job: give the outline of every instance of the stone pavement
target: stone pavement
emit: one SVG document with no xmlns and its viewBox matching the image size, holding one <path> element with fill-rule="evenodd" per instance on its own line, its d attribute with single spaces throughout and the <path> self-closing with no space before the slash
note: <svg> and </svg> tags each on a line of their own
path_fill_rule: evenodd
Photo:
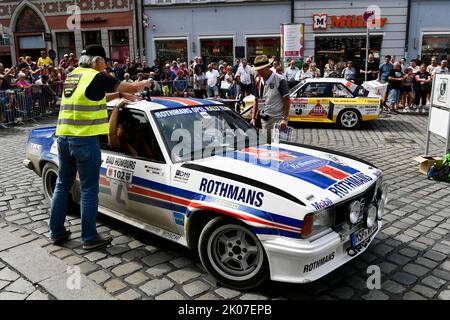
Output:
<svg viewBox="0 0 450 320">
<path fill-rule="evenodd" d="M 365 124 L 355 131 L 341 130 L 332 125 L 298 124 L 298 141 L 349 153 L 372 162 L 382 170 L 390 187 L 390 201 L 382 230 L 365 253 L 320 280 L 304 285 L 269 282 L 252 292 L 241 292 L 221 287 L 205 272 L 195 252 L 104 216 L 100 215 L 98 221 L 99 231 L 109 233 L 114 237 L 113 246 L 97 252 L 86 252 L 80 249 L 80 220 L 78 215 L 68 216 L 66 226 L 72 231 L 73 239 L 64 248 L 51 245 L 47 240 L 50 203 L 43 196 L 41 179 L 22 165 L 28 132 L 34 127 L 54 123 L 54 119 L 0 131 L 0 143 L 2 147 L 0 177 L 0 299 L 75 299 L 79 298 L 150 299 L 332 299 L 445 299 L 450 300 L 450 189 L 448 184 L 428 180 L 418 172 L 418 165 L 412 160 L 415 156 L 423 154 L 427 117 L 420 115 L 396 115 Z M 379 266 L 382 273 L 380 290 L 368 290 L 366 283 L 368 277 L 367 268 L 372 265 Z M 81 274 L 79 292 L 68 289 L 67 283 L 71 275 L 69 267 L 78 267 Z M 444 144 L 439 139 L 432 139 L 433 155 L 442 155 Z M 47 265 L 52 265 L 54 269 L 45 270 Z"/>
</svg>

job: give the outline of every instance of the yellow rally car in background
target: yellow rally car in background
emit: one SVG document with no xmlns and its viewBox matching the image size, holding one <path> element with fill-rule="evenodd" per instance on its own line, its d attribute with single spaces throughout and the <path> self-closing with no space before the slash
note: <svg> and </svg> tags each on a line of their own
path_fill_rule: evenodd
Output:
<svg viewBox="0 0 450 320">
<path fill-rule="evenodd" d="M 315 78 L 313 79 L 307 79 L 301 82 L 292 89 L 290 93 L 291 103 L 289 114 L 289 122 L 309 122 L 336 123 L 341 127 L 347 129 L 353 129 L 362 121 L 376 120 L 380 115 L 382 98 L 386 90 L 387 84 L 382 84 L 377 81 L 373 81 L 367 82 L 360 86 L 341 78 Z M 254 95 L 244 98 L 245 105 L 241 108 L 242 115 L 246 118 L 251 115 L 251 109 L 254 103 Z"/>
</svg>

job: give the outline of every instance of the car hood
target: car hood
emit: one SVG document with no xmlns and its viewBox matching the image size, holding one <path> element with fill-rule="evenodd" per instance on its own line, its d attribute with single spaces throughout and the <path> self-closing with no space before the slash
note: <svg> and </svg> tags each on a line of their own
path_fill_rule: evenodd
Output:
<svg viewBox="0 0 450 320">
<path fill-rule="evenodd" d="M 273 144 L 248 148 L 194 161 L 183 165 L 204 172 L 219 175 L 225 178 L 234 179 L 238 178 L 242 181 L 248 180 L 252 184 L 259 183 L 271 186 L 298 199 L 308 206 L 319 209 L 353 196 L 366 190 L 381 176 L 381 172 L 373 166 L 366 162 L 362 162 L 352 157 L 317 148 L 317 149 L 288 144 Z"/>
</svg>

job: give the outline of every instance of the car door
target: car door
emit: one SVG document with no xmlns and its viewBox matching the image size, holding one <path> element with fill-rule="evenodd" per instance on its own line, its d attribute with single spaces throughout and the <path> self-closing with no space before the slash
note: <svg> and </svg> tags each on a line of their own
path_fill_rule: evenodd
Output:
<svg viewBox="0 0 450 320">
<path fill-rule="evenodd" d="M 310 82 L 312 83 L 307 83 L 298 90 L 291 98 L 291 103 L 289 119 L 292 121 L 319 122 L 331 122 L 328 116 L 329 112 L 329 107 L 330 97 L 332 97 L 332 93 L 333 83 Z"/>
<path fill-rule="evenodd" d="M 102 173 L 100 179 L 100 204 L 104 207 L 140 221 L 148 225 L 164 229 L 173 232 L 178 232 L 172 214 L 170 198 L 165 192 L 170 182 L 170 166 L 165 162 L 153 130 L 146 114 L 142 111 L 130 109 L 123 109 L 119 116 L 119 122 L 125 123 L 125 133 L 132 146 L 141 144 L 133 144 L 141 138 L 151 152 L 151 155 L 139 152 L 144 149 L 136 147 L 135 151 L 139 151 L 137 156 L 109 150 L 102 150 Z M 136 129 L 143 130 L 136 137 Z"/>
</svg>

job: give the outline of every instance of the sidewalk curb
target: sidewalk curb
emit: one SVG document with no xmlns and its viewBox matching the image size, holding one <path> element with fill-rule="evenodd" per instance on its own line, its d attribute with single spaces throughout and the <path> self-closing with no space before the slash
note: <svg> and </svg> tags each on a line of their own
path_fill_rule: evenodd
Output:
<svg viewBox="0 0 450 320">
<path fill-rule="evenodd" d="M 68 272 L 70 265 L 50 255 L 45 249 L 33 244 L 24 244 L 23 239 L 0 228 L 0 258 L 7 264 L 14 268 L 35 285 L 39 285 L 50 294 L 59 300 L 109 300 L 114 299 L 106 290 L 84 275 L 80 273 L 80 289 L 68 289 L 69 278 L 73 274 Z"/>
</svg>

